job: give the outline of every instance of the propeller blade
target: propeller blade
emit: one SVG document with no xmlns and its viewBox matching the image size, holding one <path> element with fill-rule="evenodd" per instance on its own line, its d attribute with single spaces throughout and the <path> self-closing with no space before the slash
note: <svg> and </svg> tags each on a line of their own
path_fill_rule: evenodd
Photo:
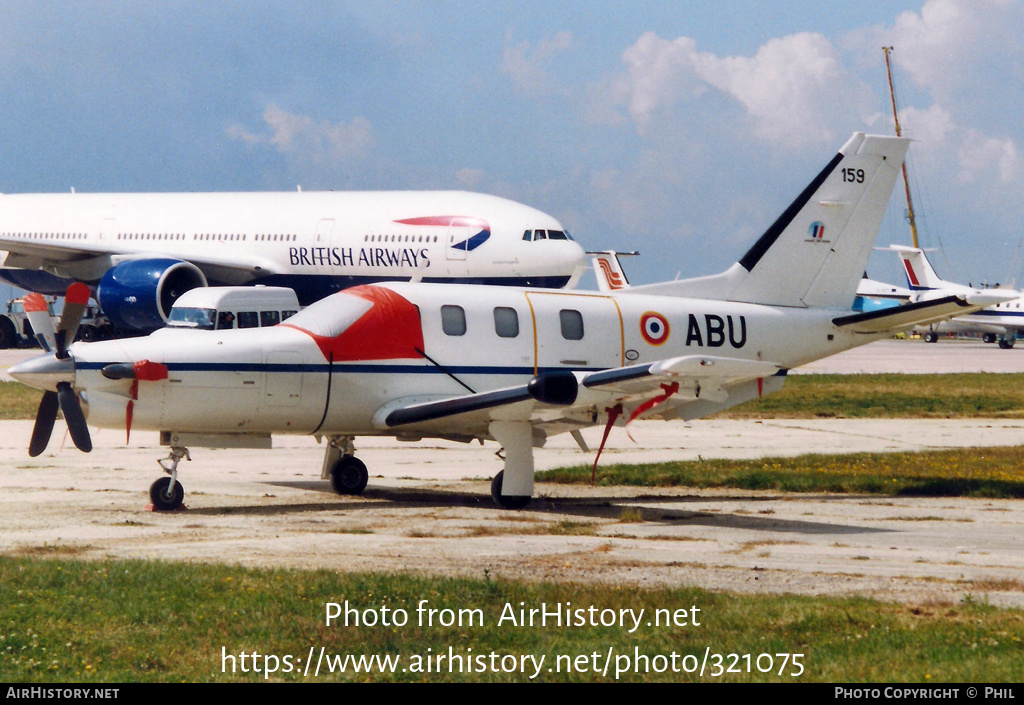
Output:
<svg viewBox="0 0 1024 705">
<path fill-rule="evenodd" d="M 91 438 L 85 418 L 79 400 L 70 383 L 66 382 L 61 382 L 56 385 L 60 408 L 64 415 L 72 439 L 76 447 L 83 452 L 90 452 L 92 448 Z"/>
<path fill-rule="evenodd" d="M 45 391 L 40 402 L 31 438 L 29 449 L 29 457 L 37 457 L 45 451 L 50 438 L 57 414 L 59 405 L 58 394 L 52 391 Z"/>
<path fill-rule="evenodd" d="M 67 348 L 75 339 L 84 312 L 87 306 L 91 294 L 88 286 L 76 281 L 69 286 L 65 295 L 64 305 L 55 336 L 56 349 L 57 357 L 63 359 L 68 357 Z"/>
<path fill-rule="evenodd" d="M 49 311 L 49 306 L 42 294 L 30 293 L 23 298 L 24 309 L 37 339 L 44 351 L 51 352 L 57 349 L 55 338 L 54 324 Z"/>
</svg>

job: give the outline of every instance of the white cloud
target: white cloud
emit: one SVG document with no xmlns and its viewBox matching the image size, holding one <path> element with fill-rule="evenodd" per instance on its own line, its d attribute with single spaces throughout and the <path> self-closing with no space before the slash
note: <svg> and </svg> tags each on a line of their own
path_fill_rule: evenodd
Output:
<svg viewBox="0 0 1024 705">
<path fill-rule="evenodd" d="M 506 35 L 502 64 L 502 72 L 511 79 L 517 91 L 522 94 L 536 96 L 553 92 L 556 88 L 548 69 L 552 59 L 572 46 L 573 38 L 570 32 L 560 31 L 551 38 L 540 41 L 536 48 L 531 48 L 530 43 L 525 41 L 512 45 L 511 32 Z"/>
<path fill-rule="evenodd" d="M 594 114 L 607 116 L 607 108 L 600 108 L 600 101 L 622 106 L 643 135 L 663 115 L 671 115 L 674 106 L 704 99 L 725 97 L 738 107 L 754 135 L 761 141 L 782 146 L 807 146 L 833 142 L 838 139 L 836 125 L 840 122 L 844 133 L 851 114 L 858 119 L 868 112 L 869 94 L 864 84 L 844 69 L 837 50 L 820 34 L 800 33 L 770 40 L 752 56 L 721 57 L 697 50 L 696 42 L 687 36 L 667 41 L 648 31 L 622 55 L 627 72 L 608 79 L 591 93 L 600 100 Z M 715 120 L 722 118 L 709 111 L 702 119 Z M 700 115 L 700 104 L 693 108 Z"/>
<path fill-rule="evenodd" d="M 1006 60 L 1006 50 L 1019 46 L 1018 32 L 1024 28 L 1024 17 L 1018 0 L 926 0 L 920 12 L 904 12 L 895 19 L 892 26 L 869 32 L 875 43 L 883 42 L 896 48 L 893 58 L 915 83 L 930 89 L 941 99 L 953 97 L 958 87 L 970 82 L 978 70 L 1002 72 L 1000 64 Z M 1000 61 L 991 61 L 997 53 Z"/>
<path fill-rule="evenodd" d="M 998 181 L 1005 184 L 1016 180 L 1021 172 L 1021 163 L 1013 140 L 989 137 L 975 130 L 966 130 L 963 141 L 958 151 L 959 177 L 961 181 L 970 183 L 982 180 L 990 180 L 989 174 L 998 174 Z"/>
<path fill-rule="evenodd" d="M 350 123 L 316 120 L 310 117 L 289 112 L 272 103 L 265 110 L 262 116 L 264 123 L 271 130 L 269 135 L 252 132 L 239 125 L 232 125 L 227 130 L 228 137 L 253 145 L 269 144 L 285 155 L 296 161 L 321 166 L 337 166 L 353 160 L 361 160 L 367 158 L 376 142 L 372 125 L 366 118 L 356 117 Z"/>
</svg>

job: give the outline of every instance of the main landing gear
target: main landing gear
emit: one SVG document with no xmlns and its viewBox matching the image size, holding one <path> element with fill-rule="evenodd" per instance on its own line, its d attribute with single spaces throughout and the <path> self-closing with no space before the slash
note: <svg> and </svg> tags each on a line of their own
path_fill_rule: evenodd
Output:
<svg viewBox="0 0 1024 705">
<path fill-rule="evenodd" d="M 368 481 L 368 472 L 364 463 L 354 456 L 354 437 L 340 436 L 330 438 L 328 447 L 326 451 L 322 473 L 322 477 L 331 481 L 332 488 L 339 494 L 348 495 L 360 495 L 364 490 Z"/>
<path fill-rule="evenodd" d="M 168 458 L 156 461 L 169 476 L 158 479 L 151 485 L 150 496 L 154 509 L 160 511 L 173 511 L 178 509 L 183 505 L 184 491 L 183 487 L 177 480 L 177 467 L 182 458 L 191 461 L 187 448 L 179 447 L 173 447 Z"/>
</svg>

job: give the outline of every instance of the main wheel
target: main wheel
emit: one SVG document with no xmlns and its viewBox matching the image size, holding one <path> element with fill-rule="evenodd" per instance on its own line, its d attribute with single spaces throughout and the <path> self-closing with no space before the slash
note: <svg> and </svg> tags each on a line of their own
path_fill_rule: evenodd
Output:
<svg viewBox="0 0 1024 705">
<path fill-rule="evenodd" d="M 989 344 L 996 342 L 997 336 L 993 333 L 985 333 L 982 337 L 983 342 Z"/>
<path fill-rule="evenodd" d="M 173 492 L 169 491 L 169 486 L 171 482 L 171 477 L 162 477 L 154 482 L 151 486 L 150 491 L 150 497 L 155 509 L 162 511 L 172 511 L 181 507 L 183 503 L 184 493 L 183 487 L 180 482 L 175 482 Z"/>
<path fill-rule="evenodd" d="M 491 488 L 491 492 L 492 498 L 498 506 L 507 509 L 521 509 L 528 505 L 532 498 L 529 496 L 506 496 L 501 493 L 503 482 L 503 471 L 501 471 L 492 479 Z"/>
<path fill-rule="evenodd" d="M 999 347 L 1002 349 L 1012 349 L 1014 345 L 1015 341 L 1014 339 L 1005 339 L 1001 338 L 998 342 Z"/>
<path fill-rule="evenodd" d="M 923 336 L 924 341 L 928 343 L 933 343 L 937 342 L 938 338 L 938 334 L 933 331 L 926 331 Z"/>
<path fill-rule="evenodd" d="M 331 470 L 331 480 L 333 489 L 339 494 L 352 495 L 357 495 L 362 493 L 368 483 L 368 472 L 364 463 L 353 456 L 343 456 L 334 465 Z"/>
</svg>

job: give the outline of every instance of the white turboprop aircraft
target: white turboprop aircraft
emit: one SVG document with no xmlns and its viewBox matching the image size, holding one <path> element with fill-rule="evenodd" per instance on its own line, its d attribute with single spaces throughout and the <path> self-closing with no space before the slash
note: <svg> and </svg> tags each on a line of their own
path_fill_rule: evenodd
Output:
<svg viewBox="0 0 1024 705">
<path fill-rule="evenodd" d="M 966 315 L 962 315 L 927 326 L 922 335 L 926 342 L 937 342 L 939 333 L 945 332 L 966 333 L 981 333 L 985 343 L 998 342 L 1000 348 L 1009 349 L 1013 347 L 1017 334 L 1024 329 L 1024 292 L 1000 287 L 990 290 L 1004 296 L 1004 300 L 985 309 Z M 905 246 L 891 245 L 888 249 L 895 252 L 901 259 L 906 273 L 908 285 L 913 295 L 910 300 L 925 294 L 939 293 L 943 294 L 973 291 L 972 287 L 943 280 L 935 272 L 923 250 Z"/>
<path fill-rule="evenodd" d="M 63 294 L 71 280 L 89 284 L 99 305 L 118 329 L 150 332 L 164 325 L 172 303 L 184 290 L 207 285 L 270 284 L 293 288 L 303 306 L 347 287 L 378 281 L 466 282 L 558 288 L 567 284 L 579 265 L 585 264 L 585 253 L 555 218 L 530 207 L 498 197 L 466 192 L 298 192 L 287 193 L 59 194 L 0 195 L 0 250 L 7 251 L 0 278 L 27 290 L 52 295 Z"/>
<path fill-rule="evenodd" d="M 554 433 L 572 432 L 597 423 L 609 427 L 642 417 L 694 419 L 780 389 L 788 369 L 877 339 L 899 329 L 979 308 L 996 300 L 979 291 L 943 297 L 876 312 L 854 312 L 850 307 L 908 145 L 905 139 L 855 134 L 794 202 L 735 265 L 720 275 L 629 288 L 609 293 L 401 282 L 361 286 L 330 296 L 272 328 L 202 331 L 164 329 L 144 338 L 66 345 L 73 337 L 79 298 L 69 295 L 52 354 L 25 361 L 9 371 L 14 378 L 45 391 L 30 446 L 32 456 L 45 450 L 58 406 L 64 410 L 75 445 L 86 451 L 92 446 L 82 407 L 92 426 L 157 430 L 172 453 L 160 463 L 168 474 L 150 488 L 154 506 L 167 510 L 181 505 L 183 494 L 176 467 L 191 447 L 270 447 L 273 433 L 306 434 L 329 439 L 321 474 L 341 493 L 358 494 L 367 485 L 367 467 L 353 455 L 356 436 L 385 435 L 411 441 L 424 437 L 495 440 L 504 448 L 504 467 L 492 484 L 492 494 L 501 507 L 523 507 L 533 495 L 533 450 Z"/>
</svg>

